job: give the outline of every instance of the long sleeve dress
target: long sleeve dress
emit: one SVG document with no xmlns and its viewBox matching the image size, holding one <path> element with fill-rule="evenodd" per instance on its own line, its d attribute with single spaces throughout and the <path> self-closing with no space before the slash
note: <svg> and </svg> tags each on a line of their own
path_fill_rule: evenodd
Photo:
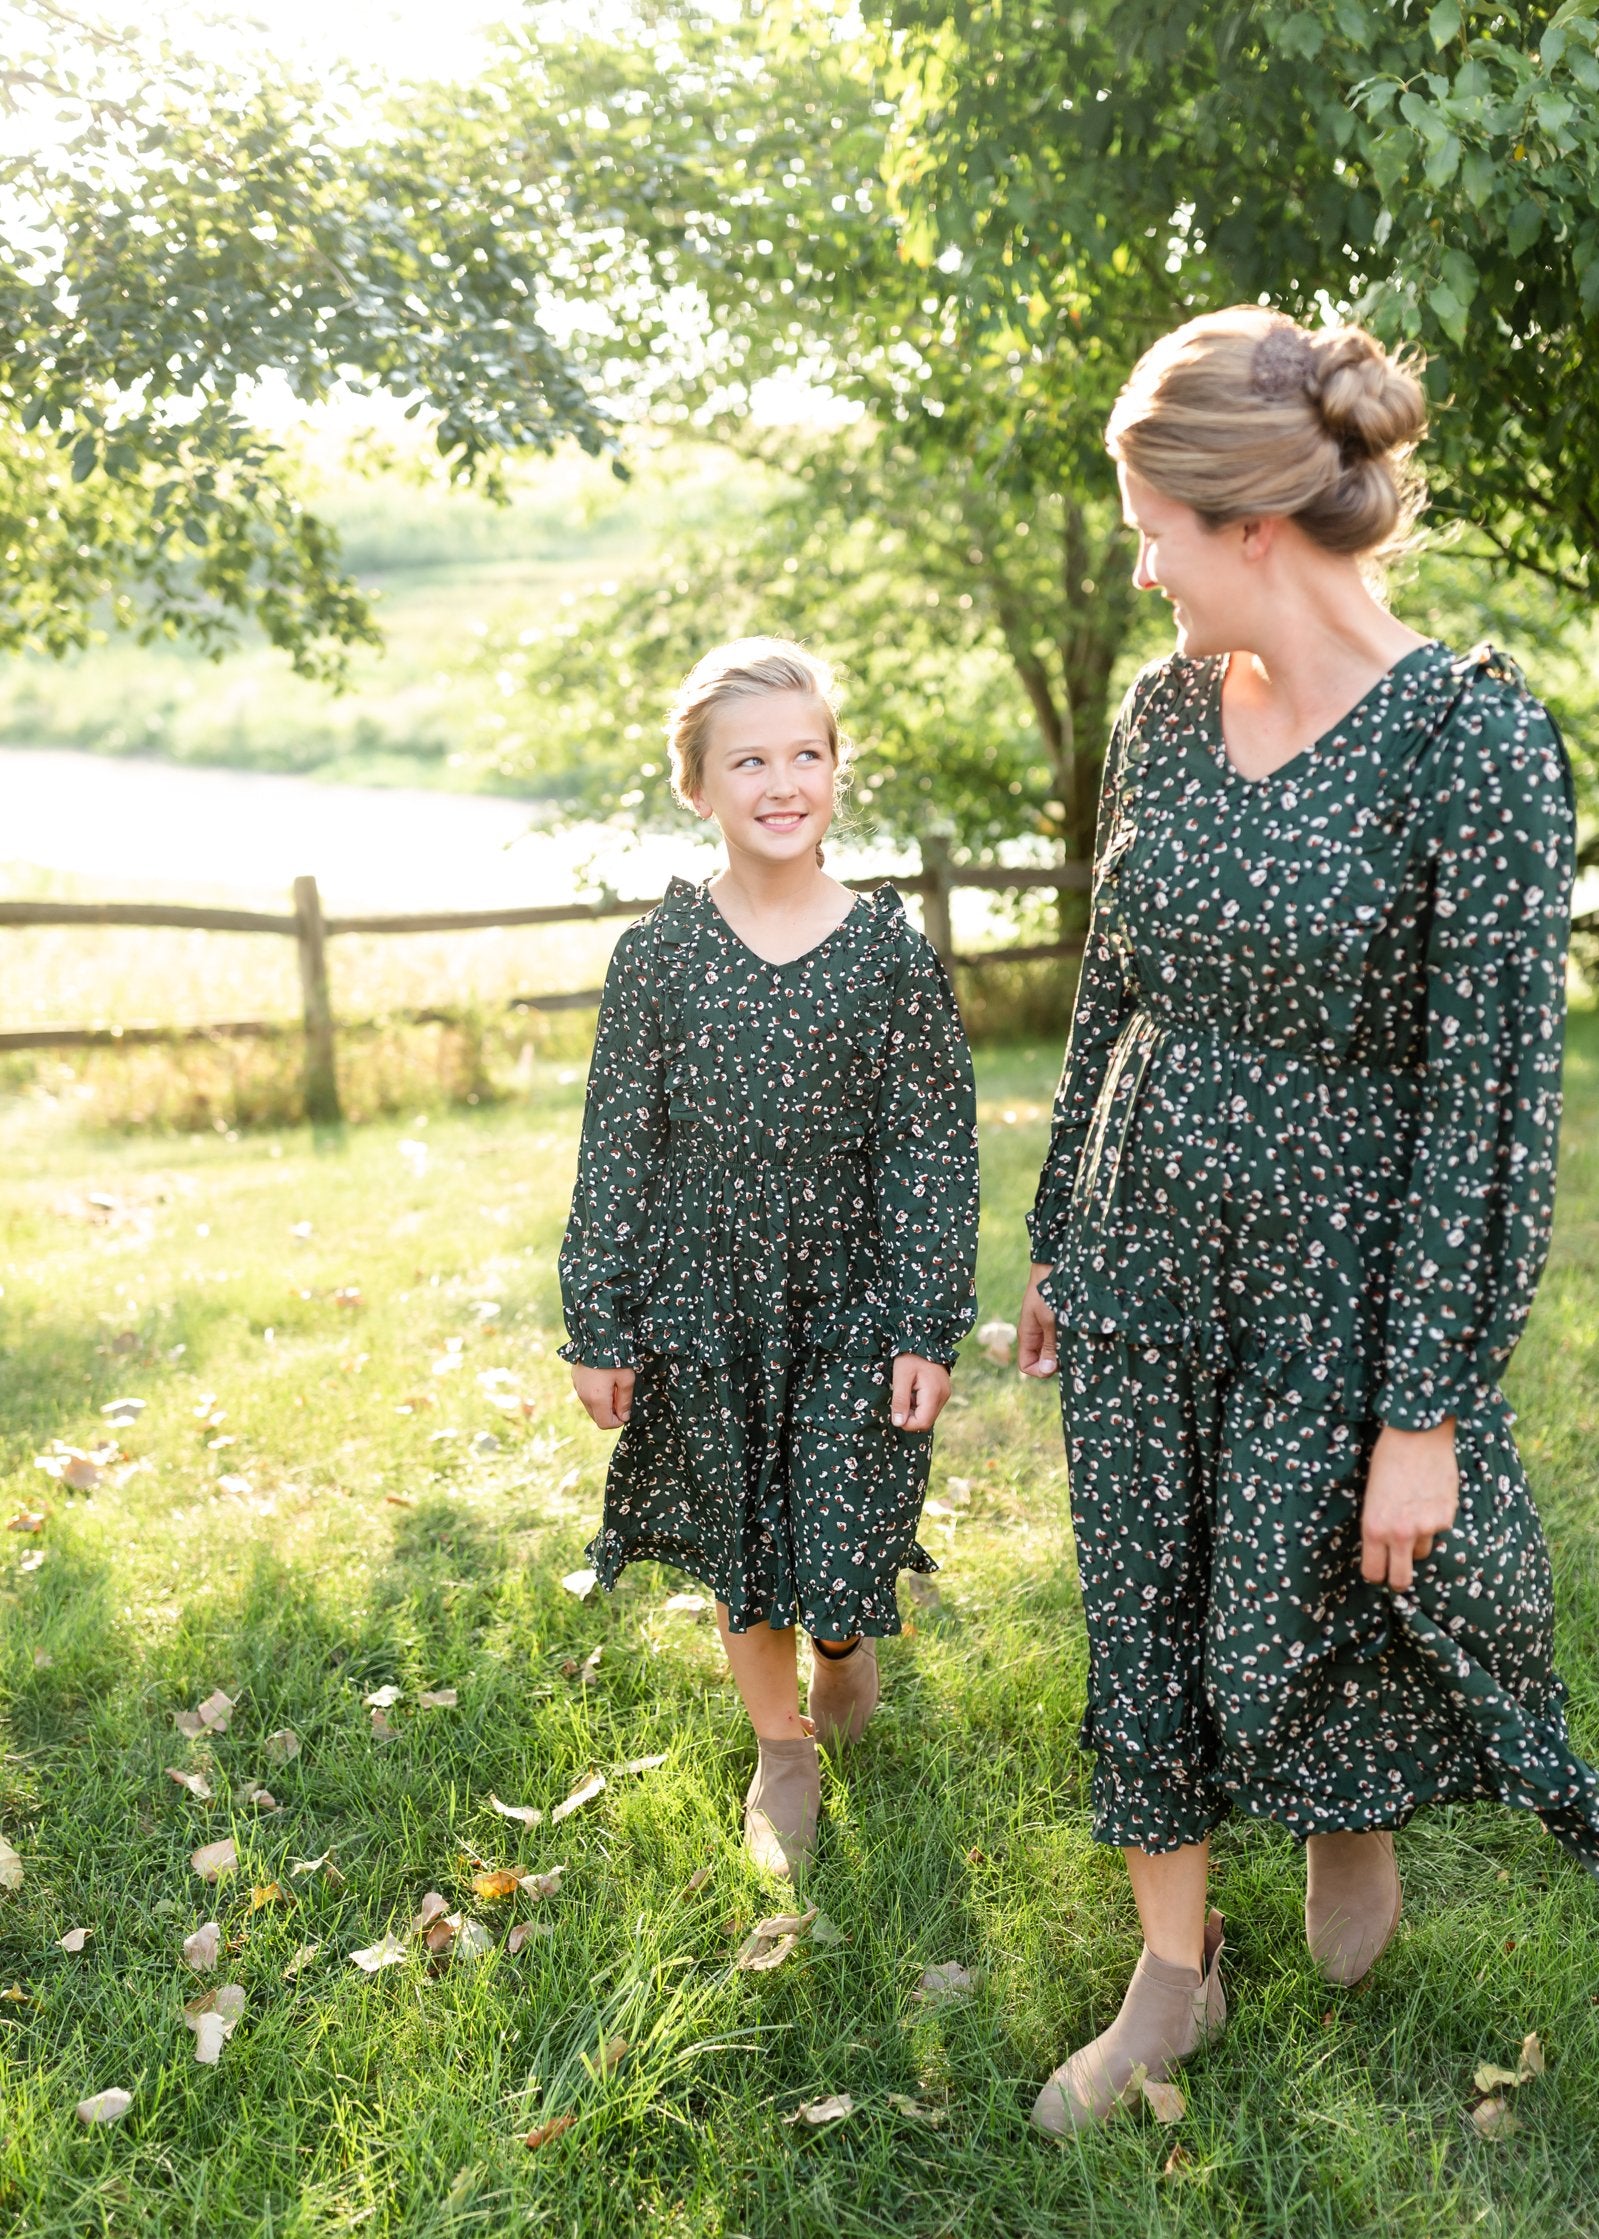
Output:
<svg viewBox="0 0 1599 2239">
<path fill-rule="evenodd" d="M 560 1263 L 570 1362 L 637 1369 L 632 1408 L 608 1473 L 602 1528 L 587 1552 L 607 1589 L 629 1561 L 649 1557 L 680 1565 L 727 1604 L 732 1629 L 800 1624 L 823 1639 L 898 1632 L 897 1573 L 935 1567 L 916 1541 L 932 1439 L 889 1423 L 892 1358 L 908 1352 L 948 1366 L 973 1319 L 978 1174 L 971 1060 L 947 974 L 889 886 L 860 898 L 828 938 L 791 963 L 770 965 L 738 938 L 705 889 L 674 878 L 660 907 L 622 934 L 608 973 L 587 1094 L 577 1183 Z"/>
<path fill-rule="evenodd" d="M 1158 1852 L 1200 1839 L 1231 1805 L 1308 1833 L 1399 1826 L 1426 1799 L 1493 1796 L 1531 1808 L 1593 1870 L 1599 1870 L 1599 1781 L 1570 1750 L 1553 1654 L 1549 1562 L 1499 1386 L 1545 1260 L 1554 1196 L 1575 820 L 1570 770 L 1556 729 L 1509 662 L 1489 649 L 1458 658 L 1431 642 L 1403 657 L 1334 729 L 1266 778 L 1247 780 L 1228 760 L 1220 727 L 1221 661 L 1170 657 L 1139 677 L 1115 725 L 1103 788 L 1091 925 L 1049 1150 L 1029 1226 L 1059 1325 L 1062 1402 L 1091 1668 L 1082 1740 L 1095 1751 L 1095 1835 Z M 1360 1578 L 1360 1509 L 1373 1443 L 1383 1425 L 1422 1430 L 1455 1419 L 1459 1517 L 1402 1593 Z"/>
</svg>

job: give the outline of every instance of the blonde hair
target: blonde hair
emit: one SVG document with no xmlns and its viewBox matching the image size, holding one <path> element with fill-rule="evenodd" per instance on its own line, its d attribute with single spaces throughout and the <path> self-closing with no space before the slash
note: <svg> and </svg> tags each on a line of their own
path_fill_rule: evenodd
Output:
<svg viewBox="0 0 1599 2239">
<path fill-rule="evenodd" d="M 1163 495 L 1190 506 L 1214 527 L 1259 514 L 1285 515 L 1328 551 L 1358 555 L 1392 551 L 1407 538 L 1424 493 L 1409 460 L 1426 427 L 1425 397 L 1412 365 L 1389 356 L 1371 334 L 1356 325 L 1313 331 L 1266 307 L 1242 305 L 1194 319 L 1159 340 L 1139 360 L 1116 402 L 1106 429 L 1106 449 Z"/>
<path fill-rule="evenodd" d="M 703 772 L 711 721 L 718 708 L 744 698 L 788 691 L 815 694 L 826 709 L 827 737 L 836 770 L 850 749 L 838 723 L 838 692 L 829 665 L 793 641 L 764 635 L 735 640 L 711 649 L 693 666 L 674 700 L 666 725 L 673 793 L 684 807 L 692 807 L 694 795 L 703 789 Z"/>
</svg>

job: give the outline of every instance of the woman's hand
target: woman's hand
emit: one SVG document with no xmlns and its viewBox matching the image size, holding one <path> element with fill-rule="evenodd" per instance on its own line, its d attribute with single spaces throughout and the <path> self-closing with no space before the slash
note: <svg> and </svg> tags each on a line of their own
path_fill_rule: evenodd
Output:
<svg viewBox="0 0 1599 2239">
<path fill-rule="evenodd" d="M 596 1367 L 574 1364 L 571 1371 L 573 1387 L 580 1401 L 597 1427 L 606 1430 L 616 1430 L 624 1426 L 630 1416 L 635 1377 L 634 1369 Z"/>
<path fill-rule="evenodd" d="M 1454 1417 L 1431 1429 L 1413 1432 L 1390 1426 L 1382 1428 L 1372 1452 L 1362 1509 L 1362 1575 L 1370 1583 L 1386 1584 L 1398 1592 L 1412 1589 L 1414 1563 L 1430 1556 L 1434 1542 L 1454 1521 L 1458 1503 L 1459 1475 L 1455 1456 Z"/>
<path fill-rule="evenodd" d="M 951 1378 L 947 1369 L 920 1356 L 904 1353 L 894 1356 L 891 1401 L 891 1420 L 896 1428 L 910 1432 L 923 1432 L 931 1429 L 948 1398 Z"/>
<path fill-rule="evenodd" d="M 1033 1263 L 1030 1269 L 1029 1281 L 1018 1315 L 1018 1368 L 1023 1375 L 1047 1378 L 1057 1371 L 1056 1319 L 1052 1308 L 1041 1297 L 1038 1286 L 1052 1271 L 1049 1264 Z"/>
</svg>

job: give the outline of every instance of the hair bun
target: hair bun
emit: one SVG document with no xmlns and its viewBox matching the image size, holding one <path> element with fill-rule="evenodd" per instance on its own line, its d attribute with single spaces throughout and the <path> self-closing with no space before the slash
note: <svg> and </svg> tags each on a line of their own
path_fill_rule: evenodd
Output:
<svg viewBox="0 0 1599 2239">
<path fill-rule="evenodd" d="M 1315 362 L 1310 387 L 1328 432 L 1343 445 L 1356 444 L 1375 458 L 1412 449 L 1426 431 L 1426 403 L 1420 384 L 1408 367 L 1389 357 L 1377 340 L 1362 328 L 1344 327 L 1310 337 Z"/>
</svg>

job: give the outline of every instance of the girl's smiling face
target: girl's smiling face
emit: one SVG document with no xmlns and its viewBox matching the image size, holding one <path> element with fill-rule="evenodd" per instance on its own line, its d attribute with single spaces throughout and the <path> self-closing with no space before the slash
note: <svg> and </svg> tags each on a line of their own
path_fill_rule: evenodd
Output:
<svg viewBox="0 0 1599 2239">
<path fill-rule="evenodd" d="M 828 708 L 818 694 L 779 690 L 731 698 L 716 709 L 708 726 L 700 787 L 693 796 L 695 810 L 716 822 L 730 848 L 774 862 L 787 861 L 816 849 L 833 819 L 836 770 Z"/>
</svg>

